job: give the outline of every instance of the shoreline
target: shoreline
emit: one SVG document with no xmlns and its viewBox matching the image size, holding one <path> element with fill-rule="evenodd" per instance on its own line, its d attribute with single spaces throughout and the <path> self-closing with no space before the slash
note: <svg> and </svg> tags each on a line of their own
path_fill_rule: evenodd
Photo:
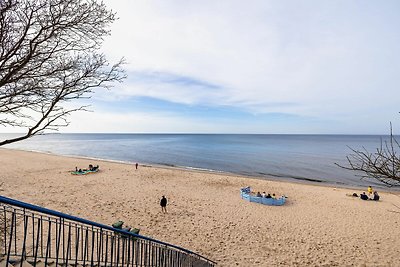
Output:
<svg viewBox="0 0 400 267">
<path fill-rule="evenodd" d="M 178 170 L 183 171 L 204 173 L 211 174 L 218 174 L 231 176 L 236 177 L 244 177 L 250 179 L 255 179 L 259 180 L 283 182 L 301 184 L 318 186 L 340 188 L 345 188 L 355 190 L 361 190 L 366 187 L 362 185 L 352 185 L 341 183 L 326 182 L 326 181 L 311 178 L 276 176 L 267 174 L 253 175 L 222 171 L 209 169 L 205 169 L 187 166 L 181 166 L 166 164 L 138 163 L 143 167 Z M 118 163 L 122 164 L 131 165 L 137 162 L 131 161 L 133 162 L 128 161 L 91 157 L 75 155 L 71 155 L 59 154 L 47 151 L 30 150 L 14 148 L 0 148 L 8 150 L 29 152 L 48 155 L 53 156 L 64 157 L 76 159 L 91 160 L 96 161 L 100 161 L 112 163 Z M 378 190 L 384 192 L 400 193 L 400 188 L 395 188 L 385 187 L 384 184 L 376 187 L 380 189 Z"/>
</svg>

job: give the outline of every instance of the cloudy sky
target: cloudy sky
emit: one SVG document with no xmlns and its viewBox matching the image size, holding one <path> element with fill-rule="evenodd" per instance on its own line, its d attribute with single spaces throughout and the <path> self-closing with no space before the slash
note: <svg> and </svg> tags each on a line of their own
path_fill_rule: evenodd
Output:
<svg viewBox="0 0 400 267">
<path fill-rule="evenodd" d="M 103 51 L 112 63 L 122 57 L 128 62 L 125 66 L 128 78 L 110 90 L 98 90 L 90 100 L 93 112 L 76 114 L 70 117 L 72 124 L 62 132 L 217 133 L 305 133 L 380 134 L 389 132 L 389 122 L 393 122 L 395 131 L 400 132 L 400 5 L 400 1 L 351 0 L 335 1 L 256 0 L 252 1 L 189 1 L 107 0 L 107 4 L 120 18 L 112 25 L 112 33 L 104 43 Z"/>
</svg>

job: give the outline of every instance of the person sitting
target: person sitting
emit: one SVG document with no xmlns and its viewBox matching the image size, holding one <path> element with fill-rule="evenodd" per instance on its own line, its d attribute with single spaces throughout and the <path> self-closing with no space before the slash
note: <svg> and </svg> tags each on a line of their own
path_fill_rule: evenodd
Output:
<svg viewBox="0 0 400 267">
<path fill-rule="evenodd" d="M 112 225 L 113 228 L 122 229 L 122 227 L 124 223 L 123 221 L 118 221 L 113 224 Z"/>
<path fill-rule="evenodd" d="M 373 192 L 373 190 L 371 186 L 368 186 L 368 190 L 367 188 L 368 194 L 372 194 Z"/>
<path fill-rule="evenodd" d="M 268 193 L 266 196 L 266 198 L 272 198 L 270 194 Z"/>
<path fill-rule="evenodd" d="M 261 192 L 257 192 L 256 196 L 258 197 L 262 197 L 263 196 L 259 193 Z"/>
<path fill-rule="evenodd" d="M 133 228 L 129 231 L 134 234 L 139 234 L 140 230 L 141 229 L 135 228 Z"/>
<path fill-rule="evenodd" d="M 121 229 L 124 231 L 130 232 L 132 228 L 128 226 L 125 227 Z"/>
<path fill-rule="evenodd" d="M 360 198 L 363 200 L 368 200 L 369 199 L 365 192 L 364 191 L 361 195 L 360 193 Z"/>
<path fill-rule="evenodd" d="M 91 164 L 89 164 L 89 170 L 92 171 L 93 169 L 93 165 Z"/>
<path fill-rule="evenodd" d="M 266 197 L 266 193 L 264 192 L 260 195 L 264 198 Z"/>
<path fill-rule="evenodd" d="M 276 199 L 276 196 L 273 192 L 272 197 L 272 199 Z"/>
<path fill-rule="evenodd" d="M 373 190 L 371 186 L 370 187 L 369 185 L 367 190 L 369 198 L 372 199 L 373 197 Z"/>
<path fill-rule="evenodd" d="M 374 191 L 373 195 L 373 199 L 371 200 L 378 201 L 379 201 L 380 197 L 377 191 Z"/>
</svg>

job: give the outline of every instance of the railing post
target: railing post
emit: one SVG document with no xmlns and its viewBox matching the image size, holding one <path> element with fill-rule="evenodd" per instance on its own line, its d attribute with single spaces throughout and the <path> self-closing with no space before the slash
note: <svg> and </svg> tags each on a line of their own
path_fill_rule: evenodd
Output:
<svg viewBox="0 0 400 267">
<path fill-rule="evenodd" d="M 47 262 L 49 256 L 52 256 L 50 255 L 51 251 L 51 221 L 49 218 L 48 238 L 46 248 L 45 266 L 46 265 L 48 264 L 48 260 Z"/>
<path fill-rule="evenodd" d="M 63 246 L 62 250 L 63 256 L 63 264 L 65 264 L 66 259 L 65 255 L 67 252 L 65 246 L 65 223 L 64 219 L 60 217 L 60 223 L 62 223 L 62 242 Z"/>
<path fill-rule="evenodd" d="M 17 222 L 16 209 L 14 209 L 15 222 L 14 223 L 14 252 L 16 255 L 17 251 L 17 237 L 16 239 L 17 235 Z"/>
<path fill-rule="evenodd" d="M 116 257 L 116 267 L 120 266 L 119 265 L 120 251 L 120 239 L 121 241 L 120 235 L 117 235 L 116 237 L 117 243 L 116 241 L 117 245 L 116 243 L 117 248 Z"/>
<path fill-rule="evenodd" d="M 57 229 L 57 224 L 58 220 L 56 220 L 56 266 L 58 266 L 59 259 L 58 255 L 59 256 L 60 243 L 61 235 L 61 217 L 59 223 L 59 225 Z"/>
<path fill-rule="evenodd" d="M 87 255 L 88 249 L 87 245 L 88 247 L 88 230 L 86 227 L 85 236 L 84 248 L 83 251 L 84 251 L 83 258 L 83 266 L 85 266 Z"/>
<path fill-rule="evenodd" d="M 91 256 L 91 266 L 94 266 L 94 253 L 95 237 L 94 227 L 92 225 L 92 230 L 91 228 L 92 234 L 92 241 Z"/>
<path fill-rule="evenodd" d="M 68 229 L 67 246 L 66 254 L 66 258 L 64 259 L 66 267 L 67 266 L 68 266 L 69 259 L 71 252 L 71 224 L 69 221 Z"/>
<path fill-rule="evenodd" d="M 100 262 L 102 258 L 102 230 L 101 228 L 99 233 L 99 230 L 96 230 L 97 238 L 96 237 L 97 243 L 97 266 L 100 266 Z"/>
<path fill-rule="evenodd" d="M 34 215 L 32 212 L 32 251 L 35 251 L 35 224 Z M 36 265 L 35 263 L 34 265 Z"/>
<path fill-rule="evenodd" d="M 34 267 L 36 266 L 36 263 L 39 249 L 39 245 L 40 233 L 42 221 L 38 219 L 37 232 L 36 245 L 36 249 L 34 255 Z"/>
<path fill-rule="evenodd" d="M 76 228 L 75 231 L 76 231 L 76 235 L 75 250 L 75 267 L 78 263 L 78 258 L 79 250 L 79 246 L 80 232 L 78 227 L 75 223 Z"/>
<path fill-rule="evenodd" d="M 106 235 L 106 240 L 105 255 L 106 253 L 105 258 L 105 265 L 107 265 L 108 255 L 108 232 Z"/>
<path fill-rule="evenodd" d="M 130 250 L 131 242 L 133 245 L 133 240 L 131 236 L 130 236 L 128 237 L 127 238 L 127 258 L 126 263 L 127 263 L 126 267 L 129 267 L 130 261 Z"/>
<path fill-rule="evenodd" d="M 122 249 L 121 262 L 121 266 L 123 267 L 125 263 L 125 247 L 126 239 L 129 237 L 124 237 L 122 240 Z"/>
<path fill-rule="evenodd" d="M 40 220 L 41 222 L 40 227 L 41 225 L 41 232 L 40 230 L 41 236 L 40 241 L 41 239 L 41 247 L 40 245 L 41 249 L 41 257 L 43 257 L 43 247 L 44 249 L 43 242 L 43 232 L 44 234 L 43 227 L 43 216 L 40 216 Z"/>
<path fill-rule="evenodd" d="M 9 248 L 8 246 L 7 256 L 6 267 L 8 267 L 10 258 L 12 244 L 13 230 L 14 224 L 16 224 L 16 218 L 15 209 L 13 214 L 12 212 L 12 217 L 10 233 Z"/>
<path fill-rule="evenodd" d="M 22 267 L 23 261 L 25 260 L 26 256 L 26 244 L 27 230 L 28 222 L 28 218 L 25 214 L 25 210 L 24 212 L 24 233 L 23 246 L 21 256 L 21 260 L 20 267 Z"/>
<path fill-rule="evenodd" d="M 136 252 L 137 240 L 136 238 L 132 238 L 133 240 L 132 239 L 131 252 L 131 257 L 132 267 L 134 266 L 136 267 L 136 265 L 134 265 L 134 260 L 136 257 Z"/>
<path fill-rule="evenodd" d="M 111 236 L 111 241 L 110 239 L 111 243 L 111 252 L 110 259 L 111 257 L 110 264 L 111 262 L 111 267 L 113 266 L 114 259 L 113 255 L 114 257 L 114 236 Z"/>
<path fill-rule="evenodd" d="M 4 246 L 4 256 L 7 252 L 7 215 L 6 208 L 7 207 L 3 206 L 4 222 L 4 234 L 3 238 Z"/>
</svg>

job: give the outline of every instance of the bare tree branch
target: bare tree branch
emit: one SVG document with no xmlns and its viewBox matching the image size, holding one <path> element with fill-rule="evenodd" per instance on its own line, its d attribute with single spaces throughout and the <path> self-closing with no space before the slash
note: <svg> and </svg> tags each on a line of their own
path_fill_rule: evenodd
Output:
<svg viewBox="0 0 400 267">
<path fill-rule="evenodd" d="M 6 127 L 10 126 L 26 129 L 26 133 L 13 139 L 0 141 L 0 146 L 25 139 L 48 130 L 56 130 L 69 124 L 67 116 L 75 111 L 86 110 L 86 105 L 68 109 L 62 104 L 81 98 L 88 98 L 95 88 L 109 88 L 113 82 L 120 82 L 126 77 L 121 67 L 123 60 L 110 66 L 104 55 L 98 52 L 105 36 L 110 35 L 109 27 L 116 18 L 114 13 L 106 8 L 104 3 L 93 0 L 5 0 L 0 2 L 0 126 Z"/>
<path fill-rule="evenodd" d="M 334 163 L 338 166 L 345 169 L 355 171 L 361 173 L 361 178 L 373 178 L 390 187 L 395 186 L 400 186 L 400 158 L 398 152 L 400 149 L 400 145 L 393 135 L 392 126 L 390 123 L 390 137 L 388 141 L 381 141 L 380 147 L 373 153 L 368 152 L 365 148 L 358 150 L 350 148 L 353 153 L 347 156 L 348 166 L 344 166 Z"/>
</svg>

